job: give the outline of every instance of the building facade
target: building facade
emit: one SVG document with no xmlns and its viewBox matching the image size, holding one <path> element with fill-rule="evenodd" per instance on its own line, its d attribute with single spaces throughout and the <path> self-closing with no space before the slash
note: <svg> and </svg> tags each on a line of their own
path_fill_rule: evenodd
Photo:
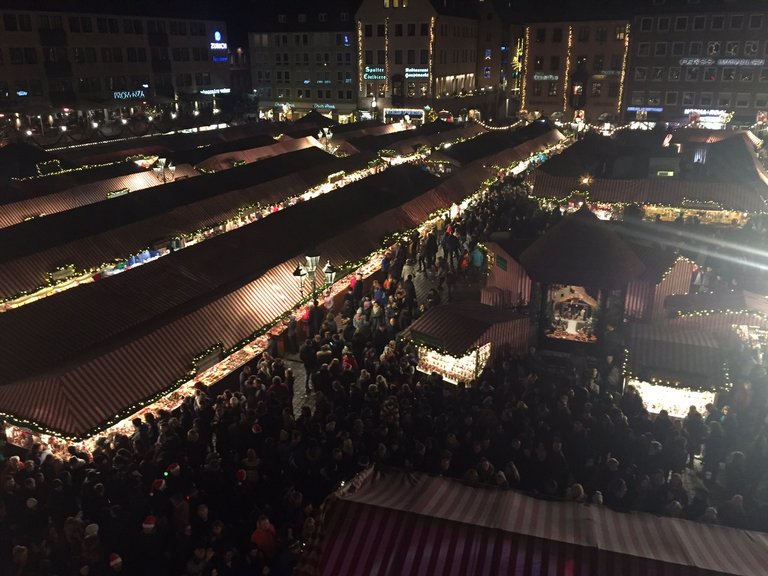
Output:
<svg viewBox="0 0 768 576">
<path fill-rule="evenodd" d="M 251 58 L 251 79 L 254 93 L 258 96 L 262 116 L 274 119 L 295 119 L 313 110 L 347 122 L 357 107 L 356 88 L 356 37 L 354 31 L 354 3 L 340 2 L 330 6 L 307 1 L 277 3 L 259 16 L 259 24 L 248 33 Z"/>
<path fill-rule="evenodd" d="M 749 125 L 755 122 L 759 113 L 768 109 L 768 12 L 756 3 L 731 2 L 719 1 L 693 6 L 688 2 L 670 2 L 660 6 L 652 5 L 634 19 L 624 114 L 628 120 L 638 116 L 678 123 L 695 122 L 703 126 L 720 127 L 731 115 L 734 122 Z"/>
<path fill-rule="evenodd" d="M 482 87 L 478 82 L 478 68 L 486 61 L 478 59 L 479 27 L 477 4 L 471 1 L 445 0 L 441 1 L 419 0 L 364 0 L 356 14 L 358 103 L 359 108 L 389 121 L 405 116 L 420 118 L 426 107 L 457 112 L 459 108 L 474 104 L 471 99 Z M 497 86 L 499 71 L 492 68 L 493 53 L 489 57 L 487 85 Z"/>
<path fill-rule="evenodd" d="M 222 21 L 213 21 L 63 12 L 42 12 L 2 10 L 0 16 L 0 107 L 11 112 L 22 112 L 49 107 L 67 107 L 78 110 L 106 109 L 139 102 L 167 103 L 181 98 L 194 102 L 198 95 L 209 96 L 229 89 L 229 71 L 226 24 Z"/>
<path fill-rule="evenodd" d="M 524 51 L 520 87 L 520 109 L 531 112 L 536 111 L 545 116 L 552 116 L 570 122 L 576 117 L 592 122 L 617 117 L 620 113 L 630 40 L 630 24 L 628 20 L 549 22 L 527 24 L 524 28 Z"/>
</svg>

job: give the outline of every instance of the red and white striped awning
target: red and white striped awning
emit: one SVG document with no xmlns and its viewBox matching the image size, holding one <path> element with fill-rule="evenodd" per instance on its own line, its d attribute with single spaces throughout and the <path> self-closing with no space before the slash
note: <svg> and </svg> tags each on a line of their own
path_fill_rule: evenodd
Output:
<svg viewBox="0 0 768 576">
<path fill-rule="evenodd" d="M 639 513 L 618 513 L 601 506 L 539 500 L 517 492 L 484 486 L 469 486 L 455 480 L 397 471 L 376 470 L 368 470 L 326 501 L 318 531 L 308 543 L 297 574 L 304 576 L 403 575 L 457 576 L 510 575 L 583 576 L 653 575 L 698 576 L 721 574 L 748 576 L 762 573 L 764 560 L 768 555 L 768 534 L 746 531 Z"/>
</svg>

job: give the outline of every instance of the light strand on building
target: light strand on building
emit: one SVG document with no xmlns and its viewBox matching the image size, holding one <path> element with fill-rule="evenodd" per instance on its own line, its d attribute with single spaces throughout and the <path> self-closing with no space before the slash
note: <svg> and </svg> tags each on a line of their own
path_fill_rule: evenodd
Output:
<svg viewBox="0 0 768 576">
<path fill-rule="evenodd" d="M 626 75 L 627 66 L 629 49 L 630 35 L 630 25 L 628 22 L 625 27 L 624 49 L 619 86 L 619 93 L 616 112 L 617 112 L 617 117 L 621 117 L 623 105 L 624 84 Z"/>
<path fill-rule="evenodd" d="M 430 96 L 434 96 L 436 92 L 434 82 L 434 51 L 435 35 L 436 19 L 433 15 L 430 19 L 429 34 L 428 56 L 429 68 L 428 72 L 429 76 L 429 84 Z"/>
<path fill-rule="evenodd" d="M 364 88 L 363 77 L 364 73 L 364 55 L 363 32 L 362 20 L 358 20 L 357 25 L 358 47 L 358 89 L 363 92 Z M 368 96 L 367 91 L 364 96 Z"/>
<path fill-rule="evenodd" d="M 522 65 L 521 110 L 527 110 L 527 85 L 528 63 L 530 48 L 530 25 L 525 30 L 524 52 Z"/>
<path fill-rule="evenodd" d="M 563 82 L 563 113 L 567 112 L 568 94 L 568 84 L 570 75 L 573 39 L 573 26 L 568 26 L 568 36 L 566 58 L 565 72 Z"/>
</svg>

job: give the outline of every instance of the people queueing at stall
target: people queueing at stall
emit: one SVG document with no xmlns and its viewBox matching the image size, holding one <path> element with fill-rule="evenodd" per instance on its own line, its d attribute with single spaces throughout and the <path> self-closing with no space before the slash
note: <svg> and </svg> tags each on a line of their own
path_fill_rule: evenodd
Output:
<svg viewBox="0 0 768 576">
<path fill-rule="evenodd" d="M 681 422 L 663 413 L 651 418 L 635 389 L 618 390 L 613 361 L 592 368 L 577 357 L 567 378 L 549 374 L 535 348 L 522 358 L 504 354 L 475 380 L 457 386 L 443 382 L 439 375 L 418 373 L 415 348 L 396 337 L 425 308 L 445 300 L 437 283 L 419 303 L 412 278 L 438 261 L 431 245 L 446 242 L 417 236 L 390 254 L 387 270 L 369 284 L 356 274 L 338 311 L 317 304 L 295 362 L 264 353 L 244 367 L 233 387 L 216 395 L 202 387 L 171 411 L 149 412 L 133 421 L 132 433 L 100 438 L 91 454 L 71 447 L 67 454 L 54 454 L 38 443 L 0 463 L 0 575 L 24 576 L 181 575 L 291 575 L 303 546 L 320 525 L 319 510 L 325 498 L 342 483 L 370 465 L 403 468 L 506 489 L 519 489 L 540 498 L 571 500 L 768 532 L 765 498 L 768 451 L 765 387 L 754 386 L 747 400 L 735 389 L 728 408 L 710 407 L 705 415 L 694 410 Z M 548 219 L 524 199 L 499 189 L 487 194 L 474 209 L 444 223 L 458 239 L 461 253 L 491 231 Z M 692 493 L 683 482 L 703 451 L 702 481 Z M 313 403 L 294 411 L 293 398 L 300 387 L 312 395 Z M 291 363 L 302 364 L 309 377 L 296 383 Z M 459 253 L 445 260 L 455 271 Z"/>
</svg>

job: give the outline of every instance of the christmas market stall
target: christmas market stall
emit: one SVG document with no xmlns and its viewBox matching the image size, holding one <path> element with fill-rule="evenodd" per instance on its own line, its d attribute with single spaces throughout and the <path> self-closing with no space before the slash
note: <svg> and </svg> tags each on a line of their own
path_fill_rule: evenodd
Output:
<svg viewBox="0 0 768 576">
<path fill-rule="evenodd" d="M 696 265 L 693 261 L 670 250 L 664 250 L 655 246 L 643 246 L 631 243 L 631 248 L 644 264 L 645 270 L 641 276 L 628 283 L 625 302 L 625 315 L 631 319 L 645 321 L 658 321 L 665 318 L 665 302 L 668 296 L 688 294 Z"/>
<path fill-rule="evenodd" d="M 488 274 L 485 286 L 481 288 L 481 302 L 499 307 L 520 307 L 525 306 L 529 303 L 531 290 L 531 279 L 519 261 L 520 254 L 528 242 L 521 242 L 506 238 L 499 237 L 484 243 L 488 258 Z"/>
<path fill-rule="evenodd" d="M 575 211 L 584 203 L 604 219 L 621 219 L 629 205 L 640 207 L 642 217 L 651 221 L 669 222 L 682 220 L 722 226 L 743 226 L 751 215 L 765 212 L 768 208 L 768 183 L 759 166 L 752 139 L 744 132 L 728 132 L 715 142 L 676 143 L 671 135 L 652 131 L 637 142 L 637 135 L 618 133 L 611 137 L 590 134 L 565 152 L 536 170 L 532 177 L 532 194 L 545 209 L 560 206 L 563 211 Z"/>
<path fill-rule="evenodd" d="M 528 317 L 517 313 L 500 311 L 494 307 L 476 302 L 456 302 L 442 305 L 429 309 L 421 316 L 403 333 L 402 338 L 416 347 L 418 355 L 418 370 L 428 374 L 439 373 L 445 381 L 456 384 L 462 382 L 466 383 L 476 378 L 490 361 L 504 351 L 515 354 L 526 352 L 529 343 L 530 325 Z"/>
<path fill-rule="evenodd" d="M 607 222 L 601 221 L 585 206 L 577 212 L 565 217 L 521 253 L 520 261 L 534 282 L 531 298 L 534 320 L 538 324 L 539 344 L 544 347 L 559 348 L 566 342 L 588 344 L 601 343 L 601 349 L 614 354 L 623 320 L 625 291 L 628 284 L 641 276 L 645 269 L 643 263 Z"/>
<path fill-rule="evenodd" d="M 674 327 L 667 324 L 635 324 L 630 327 L 624 366 L 625 376 L 625 386 L 632 385 L 638 390 L 648 411 L 653 414 L 665 409 L 673 417 L 684 418 L 692 405 L 704 414 L 706 404 L 716 402 L 718 392 L 727 391 L 731 386 L 728 368 L 720 340 L 711 332 Z"/>
<path fill-rule="evenodd" d="M 763 572 L 763 559 L 768 553 L 766 534 L 638 512 L 622 513 L 603 506 L 536 498 L 520 492 L 410 471 L 394 470 L 376 466 L 363 471 L 325 500 L 319 519 L 307 541 L 296 572 L 297 576 L 357 576 L 363 574 L 414 576 L 495 575 L 602 576 L 633 575 L 664 576 L 753 576 Z"/>
</svg>

